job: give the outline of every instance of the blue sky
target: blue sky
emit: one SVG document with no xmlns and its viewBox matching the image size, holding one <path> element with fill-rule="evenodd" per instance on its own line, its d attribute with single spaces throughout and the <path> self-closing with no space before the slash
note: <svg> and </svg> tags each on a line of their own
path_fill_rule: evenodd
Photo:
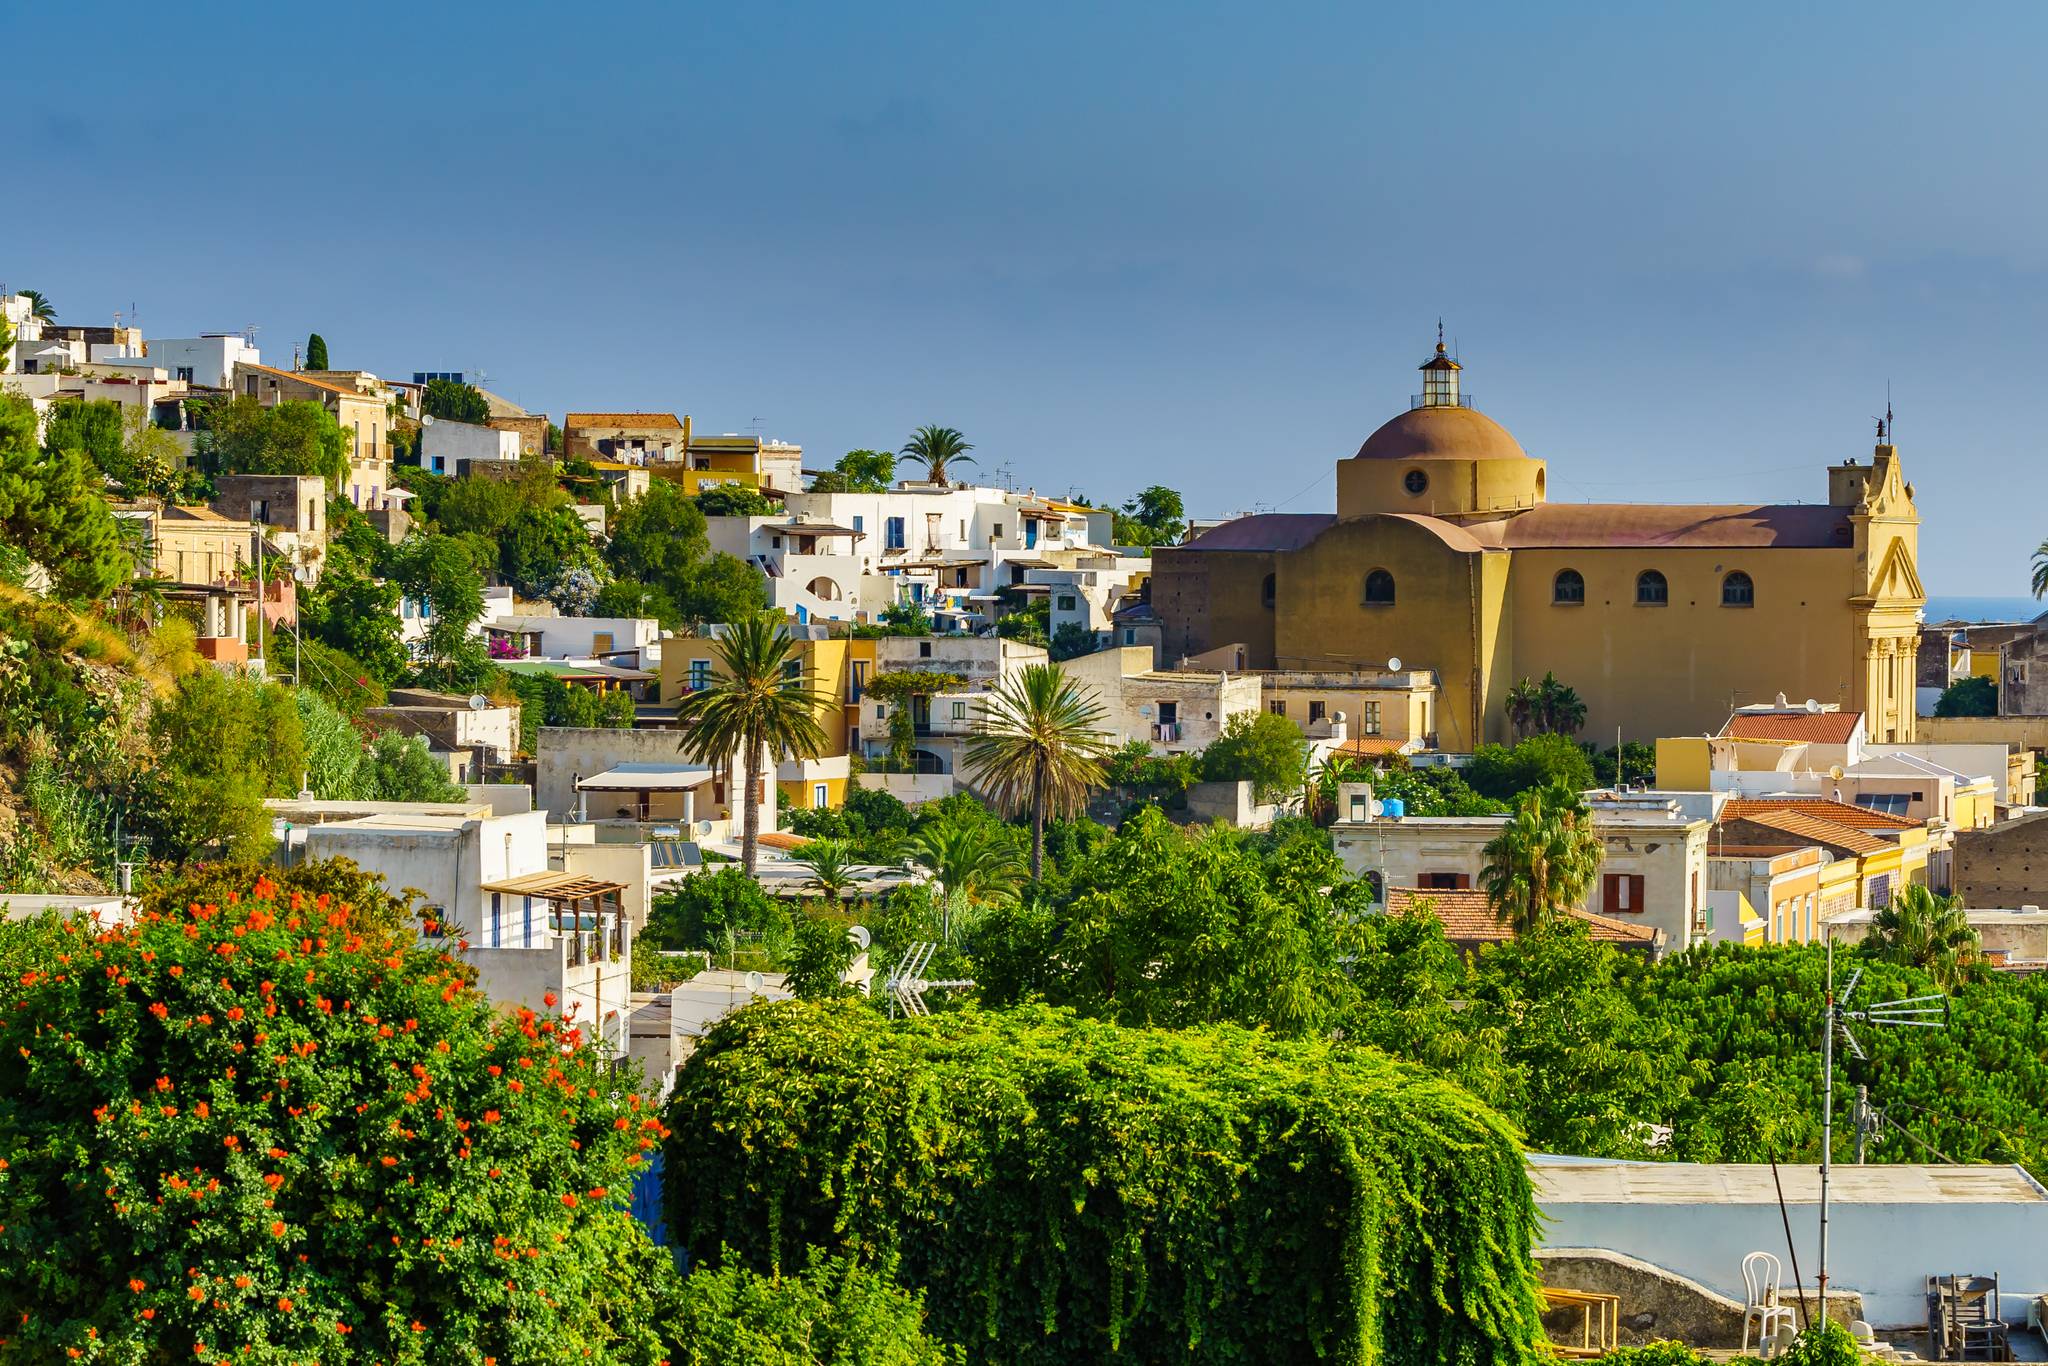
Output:
<svg viewBox="0 0 2048 1366">
<path fill-rule="evenodd" d="M 1442 314 L 1480 404 L 1549 463 L 1553 498 L 1639 501 L 1819 500 L 1827 461 L 1865 455 L 1890 382 L 1905 468 L 1921 497 L 1923 578 L 1934 593 L 2019 593 L 2043 536 L 2043 422 L 2031 398 L 2047 361 L 2048 179 L 2035 70 L 2048 11 L 2017 5 L 1794 4 L 1693 6 L 1395 5 L 530 4 L 317 7 L 208 4 L 106 13 L 106 41 L 85 41 L 75 7 L 8 6 L 0 47 L 35 54 L 35 93 L 17 102 L 0 283 L 44 289 L 68 321 L 104 321 L 133 303 L 155 336 L 256 326 L 268 360 L 320 330 L 338 366 L 487 371 L 491 387 L 538 410 L 660 408 L 800 442 L 818 465 L 851 446 L 894 446 L 918 422 L 954 424 L 1021 484 L 1109 501 L 1166 482 L 1200 514 L 1331 508 L 1334 463 L 1404 404 Z"/>
</svg>

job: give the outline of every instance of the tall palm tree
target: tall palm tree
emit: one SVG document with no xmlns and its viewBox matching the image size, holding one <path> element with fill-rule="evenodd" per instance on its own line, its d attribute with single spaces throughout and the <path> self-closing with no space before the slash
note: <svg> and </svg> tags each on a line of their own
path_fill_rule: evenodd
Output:
<svg viewBox="0 0 2048 1366">
<path fill-rule="evenodd" d="M 1518 937 L 1549 926 L 1559 915 L 1582 902 L 1597 873 L 1602 854 L 1601 844 L 1592 830 L 1591 817 L 1578 793 L 1560 783 L 1524 792 L 1502 832 L 1484 847 L 1480 883 L 1495 913 Z"/>
<path fill-rule="evenodd" d="M 964 454 L 974 448 L 957 428 L 926 425 L 916 429 L 900 451 L 902 457 L 923 467 L 929 482 L 946 483 L 949 466 L 953 464 L 975 464 L 973 458 Z"/>
<path fill-rule="evenodd" d="M 1583 728 L 1587 715 L 1587 706 L 1573 688 L 1560 682 L 1553 672 L 1547 672 L 1537 687 L 1539 729 L 1547 733 L 1573 735 Z"/>
<path fill-rule="evenodd" d="M 56 320 L 57 313 L 47 297 L 39 291 L 31 289 L 22 289 L 18 293 L 30 301 L 30 317 L 43 322 L 52 322 Z"/>
<path fill-rule="evenodd" d="M 2031 586 L 2033 595 L 2038 599 L 2048 594 L 2048 541 L 2043 541 L 2033 554 Z"/>
<path fill-rule="evenodd" d="M 930 822 L 910 838 L 909 860 L 932 873 L 944 895 L 941 938 L 950 938 L 951 911 L 956 903 L 964 907 L 1012 900 L 1025 876 L 1025 866 L 1011 837 L 1011 829 L 980 820 L 973 822 L 943 819 Z"/>
<path fill-rule="evenodd" d="M 1049 814 L 1070 814 L 1083 809 L 1089 792 L 1107 782 L 1103 764 L 1109 748 L 1107 735 L 1099 728 L 1105 714 L 1058 665 L 1032 664 L 1003 680 L 988 694 L 977 734 L 966 754 L 966 768 L 1005 815 L 1029 810 L 1032 823 L 1030 873 L 1034 882 L 1042 877 L 1044 824 Z"/>
<path fill-rule="evenodd" d="M 829 743 L 816 718 L 834 703 L 811 687 L 802 667 L 800 646 L 773 617 L 757 614 L 734 619 L 717 639 L 712 653 L 720 672 L 709 687 L 686 695 L 678 708 L 678 723 L 685 729 L 678 749 L 689 757 L 720 766 L 742 755 L 744 786 L 738 800 L 743 809 L 743 867 L 749 878 L 755 874 L 760 830 L 759 800 L 766 754 L 816 757 Z"/>
<path fill-rule="evenodd" d="M 1935 894 L 1923 885 L 1909 885 L 1875 914 L 1866 943 L 1871 952 L 1880 958 L 1926 970 L 1943 990 L 1948 990 L 1980 969 L 1981 938 L 1969 923 L 1960 896 Z"/>
<path fill-rule="evenodd" d="M 1506 695 L 1504 711 L 1518 738 L 1524 736 L 1537 721 L 1541 700 L 1540 689 L 1531 679 L 1524 677 L 1510 687 Z"/>
<path fill-rule="evenodd" d="M 842 840 L 814 839 L 791 857 L 791 861 L 809 870 L 806 885 L 816 888 L 826 899 L 836 905 L 848 890 L 869 879 L 858 872 L 850 843 Z"/>
</svg>

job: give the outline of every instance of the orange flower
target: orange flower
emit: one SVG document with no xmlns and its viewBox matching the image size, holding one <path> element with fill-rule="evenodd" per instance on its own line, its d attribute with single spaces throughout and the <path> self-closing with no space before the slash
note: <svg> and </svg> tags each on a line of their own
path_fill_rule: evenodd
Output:
<svg viewBox="0 0 2048 1366">
<path fill-rule="evenodd" d="M 282 1237 L 286 1230 L 285 1224 L 281 1221 L 274 1221 L 269 1228 L 273 1237 Z"/>
<path fill-rule="evenodd" d="M 183 969 L 181 965 L 173 964 L 168 967 L 169 976 L 178 977 L 182 975 Z"/>
<path fill-rule="evenodd" d="M 288 1297 L 280 1297 L 277 1301 L 277 1307 L 281 1312 L 290 1313 L 294 1307 L 293 1303 Z"/>
<path fill-rule="evenodd" d="M 561 1197 L 561 1202 L 566 1208 L 573 1209 L 577 1207 L 578 1201 L 576 1196 L 572 1193 L 564 1193 Z"/>
<path fill-rule="evenodd" d="M 130 1279 L 129 1286 L 132 1292 L 136 1293 L 140 1293 L 146 1289 L 146 1283 L 138 1278 Z"/>
<path fill-rule="evenodd" d="M 234 1279 L 235 1286 L 239 1289 L 247 1289 L 252 1282 L 250 1277 L 246 1275 L 237 1275 Z"/>
</svg>

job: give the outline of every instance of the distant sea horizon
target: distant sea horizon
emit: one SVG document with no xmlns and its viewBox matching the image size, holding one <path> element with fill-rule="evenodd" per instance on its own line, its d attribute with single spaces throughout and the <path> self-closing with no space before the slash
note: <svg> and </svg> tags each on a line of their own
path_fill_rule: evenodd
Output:
<svg viewBox="0 0 2048 1366">
<path fill-rule="evenodd" d="M 2030 621 L 2048 611 L 2048 603 L 2029 597 L 1929 596 L 1924 609 L 1925 621 L 1931 624 L 1948 621 L 2017 623 Z"/>
</svg>

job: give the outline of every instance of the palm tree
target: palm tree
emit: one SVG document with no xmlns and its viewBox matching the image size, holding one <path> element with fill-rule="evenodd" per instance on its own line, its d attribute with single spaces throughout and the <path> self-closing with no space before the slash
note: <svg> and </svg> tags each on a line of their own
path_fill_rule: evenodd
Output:
<svg viewBox="0 0 2048 1366">
<path fill-rule="evenodd" d="M 1302 815 L 1320 826 L 1327 826 L 1338 818 L 1337 800 L 1340 787 L 1346 783 L 1361 781 L 1367 770 L 1362 761 L 1348 755 L 1333 752 L 1326 755 L 1319 764 L 1312 761 L 1305 767 Z"/>
<path fill-rule="evenodd" d="M 1058 665 L 1032 664 L 1001 681 L 987 696 L 978 733 L 967 751 L 966 768 L 1006 816 L 1029 809 L 1032 825 L 1030 873 L 1034 883 L 1042 877 L 1044 824 L 1049 814 L 1067 814 L 1081 811 L 1091 790 L 1105 784 L 1104 760 L 1108 752 L 1108 736 L 1098 727 L 1105 714 Z"/>
<path fill-rule="evenodd" d="M 1541 700 L 1539 689 L 1533 681 L 1525 677 L 1510 687 L 1506 695 L 1504 709 L 1518 739 L 1528 733 L 1538 716 Z"/>
<path fill-rule="evenodd" d="M 1571 735 L 1583 728 L 1587 714 L 1587 706 L 1573 688 L 1560 682 L 1553 672 L 1548 672 L 1537 686 L 1539 730 L 1547 733 Z"/>
<path fill-rule="evenodd" d="M 1484 847 L 1480 883 L 1496 915 L 1519 936 L 1545 928 L 1561 914 L 1582 902 L 1596 875 L 1603 850 L 1591 827 L 1591 818 L 1579 794 L 1560 784 L 1525 791 L 1501 833 Z"/>
<path fill-rule="evenodd" d="M 829 743 L 816 718 L 835 703 L 812 689 L 802 668 L 800 646 L 783 629 L 779 621 L 762 613 L 738 618 L 726 626 L 715 642 L 714 657 L 721 672 L 709 687 L 686 695 L 678 708 L 678 723 L 685 728 L 678 749 L 689 757 L 717 765 L 729 764 L 735 756 L 743 756 L 743 867 L 749 878 L 755 874 L 760 830 L 759 800 L 766 752 L 815 758 Z"/>
<path fill-rule="evenodd" d="M 829 901 L 836 905 L 844 897 L 845 891 L 869 879 L 858 872 L 850 843 L 842 840 L 814 839 L 804 846 L 802 851 L 792 856 L 791 861 L 809 870 L 805 885 L 814 887 Z"/>
<path fill-rule="evenodd" d="M 24 289 L 18 293 L 30 301 L 30 317 L 43 322 L 52 322 L 56 320 L 57 313 L 47 297 L 38 290 Z"/>
<path fill-rule="evenodd" d="M 1960 896 L 1937 894 L 1916 883 L 1905 888 L 1875 915 L 1865 946 L 1881 959 L 1923 969 L 1946 991 L 1976 973 L 1980 968 L 1981 938 L 1969 923 Z"/>
<path fill-rule="evenodd" d="M 2033 595 L 2038 599 L 2048 594 L 2048 541 L 2044 541 L 2033 554 L 2031 584 Z"/>
<path fill-rule="evenodd" d="M 943 893 L 941 938 L 950 938 L 951 910 L 955 903 L 968 906 L 1012 900 L 1025 875 L 1025 866 L 1011 838 L 1011 829 L 980 820 L 970 822 L 944 819 L 928 823 L 911 838 L 909 860 L 932 873 Z"/>
<path fill-rule="evenodd" d="M 950 464 L 972 464 L 976 462 L 964 453 L 973 449 L 958 429 L 926 424 L 916 429 L 900 451 L 902 457 L 923 467 L 930 483 L 947 483 L 947 472 Z"/>
</svg>

